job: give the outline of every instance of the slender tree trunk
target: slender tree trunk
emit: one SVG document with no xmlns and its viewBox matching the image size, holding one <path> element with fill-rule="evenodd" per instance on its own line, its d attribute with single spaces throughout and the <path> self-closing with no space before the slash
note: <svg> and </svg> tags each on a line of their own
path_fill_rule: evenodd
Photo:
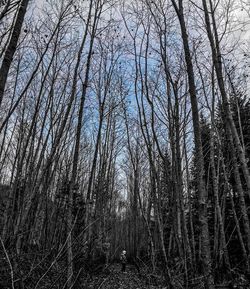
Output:
<svg viewBox="0 0 250 289">
<path fill-rule="evenodd" d="M 188 237 L 188 233 L 186 221 L 186 217 L 184 209 L 183 192 L 182 166 L 181 163 L 182 163 L 180 145 L 181 147 L 180 130 L 180 116 L 179 107 L 180 105 L 177 93 L 177 88 L 175 88 L 175 133 L 176 141 L 175 139 L 176 153 L 176 171 L 177 189 L 179 193 L 179 202 L 181 218 L 182 241 L 183 243 L 184 254 L 186 254 L 187 258 L 184 258 L 191 261 L 190 264 L 192 264 L 192 257 L 189 239 Z M 186 286 L 188 286 L 188 282 L 187 269 L 186 272 Z"/>
<path fill-rule="evenodd" d="M 67 283 L 68 288 L 72 288 L 73 283 L 72 282 L 72 277 L 74 272 L 73 267 L 73 260 L 72 241 L 73 225 L 76 221 L 73 221 L 73 213 L 72 213 L 74 205 L 73 198 L 74 191 L 77 184 L 77 174 L 79 157 L 82 126 L 84 105 L 86 96 L 89 78 L 90 68 L 92 56 L 92 52 L 94 40 L 95 24 L 91 35 L 90 45 L 88 53 L 86 68 L 85 77 L 84 82 L 82 88 L 82 92 L 79 107 L 77 128 L 76 131 L 76 138 L 74 152 L 73 161 L 72 174 L 70 182 L 70 187 L 68 204 L 67 221 L 67 231 L 68 235 L 67 246 L 67 252 L 68 268 L 67 275 L 68 285 Z M 93 1 L 90 2 L 89 11 L 87 26 L 85 32 L 78 55 L 78 62 L 77 67 L 78 68 L 85 43 L 87 35 L 88 26 L 91 16 Z M 96 24 L 96 17 L 93 22 Z M 77 68 L 76 72 L 77 74 Z"/>
<path fill-rule="evenodd" d="M 222 216 L 221 208 L 219 200 L 219 190 L 218 186 L 219 182 L 218 177 L 216 173 L 215 161 L 214 144 L 215 146 L 214 139 L 214 132 L 213 127 L 210 132 L 210 162 L 212 177 L 213 186 L 215 201 L 216 209 L 218 220 L 220 231 L 220 235 L 221 245 L 222 251 L 219 252 L 219 258 L 220 260 L 223 255 L 225 261 L 225 265 L 227 270 L 230 271 L 231 265 L 230 267 L 230 262 L 227 248 L 227 244 L 225 234 L 224 224 Z"/>
<path fill-rule="evenodd" d="M 236 156 L 236 152 L 234 147 L 232 144 L 232 138 L 230 139 L 231 147 L 231 155 L 233 167 L 233 172 L 236 185 L 237 193 L 239 197 L 239 200 L 242 217 L 243 221 L 243 225 L 246 237 L 247 243 L 247 248 L 249 253 L 250 251 L 250 227 L 248 215 L 245 200 L 244 191 L 242 186 L 238 164 Z"/>
<path fill-rule="evenodd" d="M 245 151 L 242 144 L 233 119 L 225 87 L 222 64 L 222 58 L 220 48 L 220 43 L 217 31 L 217 27 L 214 12 L 214 8 L 211 0 L 209 0 L 211 12 L 212 22 L 214 33 L 213 35 L 210 22 L 210 18 L 208 9 L 207 4 L 207 0 L 202 0 L 205 17 L 206 27 L 207 32 L 210 43 L 212 53 L 212 57 L 217 77 L 218 84 L 222 98 L 224 113 L 225 123 L 227 123 L 228 127 L 227 133 L 231 135 L 234 141 L 231 144 L 236 146 L 236 148 L 241 165 L 242 169 L 246 182 L 248 190 L 248 195 L 250 199 L 250 174 L 246 158 Z"/>
<path fill-rule="evenodd" d="M 183 12 L 183 5 L 182 0 L 179 0 L 179 9 L 175 1 L 176 0 L 171 0 L 173 4 L 179 20 L 180 24 L 185 56 L 187 72 L 188 74 L 189 90 L 191 102 L 193 122 L 194 134 L 195 145 L 197 160 L 198 184 L 199 200 L 199 216 L 201 232 L 201 242 L 202 250 L 201 255 L 203 266 L 203 272 L 205 279 L 206 284 L 206 288 L 210 289 L 214 289 L 214 279 L 212 273 L 212 264 L 210 248 L 210 240 L 208 227 L 207 210 L 207 193 L 205 185 L 204 176 L 204 163 L 202 147 L 201 136 L 198 107 L 195 82 L 194 75 L 193 65 L 189 45 L 188 36 L 186 28 L 185 20 Z"/>
<path fill-rule="evenodd" d="M 189 205 L 188 203 L 189 213 L 189 221 L 191 237 L 192 258 L 193 261 L 192 262 L 194 265 L 195 267 L 196 261 L 196 246 L 194 229 L 193 220 L 192 203 L 191 198 L 190 179 L 188 161 L 187 150 L 186 145 L 186 141 L 184 136 L 184 152 L 185 158 L 186 172 L 187 186 Z"/>
</svg>

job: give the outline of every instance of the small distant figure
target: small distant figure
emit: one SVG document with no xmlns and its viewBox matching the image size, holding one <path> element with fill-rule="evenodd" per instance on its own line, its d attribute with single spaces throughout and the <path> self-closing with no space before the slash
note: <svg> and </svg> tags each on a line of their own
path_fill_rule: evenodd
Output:
<svg viewBox="0 0 250 289">
<path fill-rule="evenodd" d="M 121 271 L 124 272 L 126 271 L 126 267 L 127 261 L 126 252 L 127 251 L 123 250 L 120 256 L 120 260 L 122 265 L 122 267 Z"/>
</svg>

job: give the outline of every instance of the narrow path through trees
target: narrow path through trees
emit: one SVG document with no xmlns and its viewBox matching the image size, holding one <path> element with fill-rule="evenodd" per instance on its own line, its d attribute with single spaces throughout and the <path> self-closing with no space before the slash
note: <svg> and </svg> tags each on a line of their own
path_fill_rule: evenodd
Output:
<svg viewBox="0 0 250 289">
<path fill-rule="evenodd" d="M 90 282 L 90 280 L 86 281 L 82 280 L 82 288 L 87 289 L 146 289 L 163 288 L 167 286 L 157 284 L 156 276 L 154 277 L 150 276 L 150 274 L 146 275 L 139 274 L 136 269 L 133 265 L 128 265 L 125 273 L 121 271 L 121 266 L 119 263 L 115 263 L 110 265 L 107 270 L 104 270 L 105 273 L 101 273 L 94 276 Z"/>
<path fill-rule="evenodd" d="M 87 289 L 116 288 L 213 289 L 236 281 L 236 288 L 250 288 L 250 56 L 249 23 L 250 5 L 244 0 L 199 0 L 51 0 L 45 1 L 15 0 L 0 0 L 0 289 Z M 126 274 L 120 273 L 120 265 L 115 263 L 124 249 L 130 262 Z"/>
</svg>

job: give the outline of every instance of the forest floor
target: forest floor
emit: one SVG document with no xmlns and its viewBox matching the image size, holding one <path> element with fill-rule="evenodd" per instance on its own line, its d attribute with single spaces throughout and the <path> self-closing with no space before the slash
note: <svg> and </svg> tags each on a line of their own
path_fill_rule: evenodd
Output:
<svg viewBox="0 0 250 289">
<path fill-rule="evenodd" d="M 157 289 L 168 289 L 169 287 L 164 280 L 163 276 L 154 275 L 147 272 L 141 272 L 139 273 L 133 265 L 127 265 L 126 272 L 121 272 L 121 264 L 115 263 L 108 266 L 108 268 L 97 274 L 93 275 L 89 278 L 80 278 L 79 282 L 75 288 L 80 289 Z M 223 284 L 217 285 L 214 288 L 223 289 L 235 288 L 240 289 L 250 289 L 249 283 L 241 277 L 233 282 L 227 282 Z M 180 284 L 182 283 L 180 281 L 179 283 L 175 277 L 172 281 L 175 289 L 186 288 Z M 200 289 L 205 288 L 203 284 L 195 283 L 197 284 L 189 284 L 188 288 L 196 289 Z"/>
<path fill-rule="evenodd" d="M 108 271 L 105 273 L 101 273 L 94 276 L 89 280 L 84 282 L 82 288 L 87 289 L 148 289 L 163 288 L 167 287 L 160 285 L 153 285 L 148 278 L 146 278 L 142 274 L 138 273 L 135 267 L 131 265 L 127 265 L 126 272 L 121 272 L 121 264 L 115 263 L 108 267 Z"/>
</svg>

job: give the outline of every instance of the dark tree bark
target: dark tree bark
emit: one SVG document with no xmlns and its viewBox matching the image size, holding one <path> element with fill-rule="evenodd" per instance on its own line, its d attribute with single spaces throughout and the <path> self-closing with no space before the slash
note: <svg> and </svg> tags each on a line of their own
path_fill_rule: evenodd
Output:
<svg viewBox="0 0 250 289">
<path fill-rule="evenodd" d="M 29 0 L 22 0 L 19 5 L 19 9 L 16 18 L 10 40 L 5 52 L 0 70 L 0 108 L 2 103 L 4 94 L 5 87 L 10 67 L 15 53 L 17 48 L 18 42 L 20 36 L 23 23 L 26 12 L 29 2 Z"/>
</svg>

